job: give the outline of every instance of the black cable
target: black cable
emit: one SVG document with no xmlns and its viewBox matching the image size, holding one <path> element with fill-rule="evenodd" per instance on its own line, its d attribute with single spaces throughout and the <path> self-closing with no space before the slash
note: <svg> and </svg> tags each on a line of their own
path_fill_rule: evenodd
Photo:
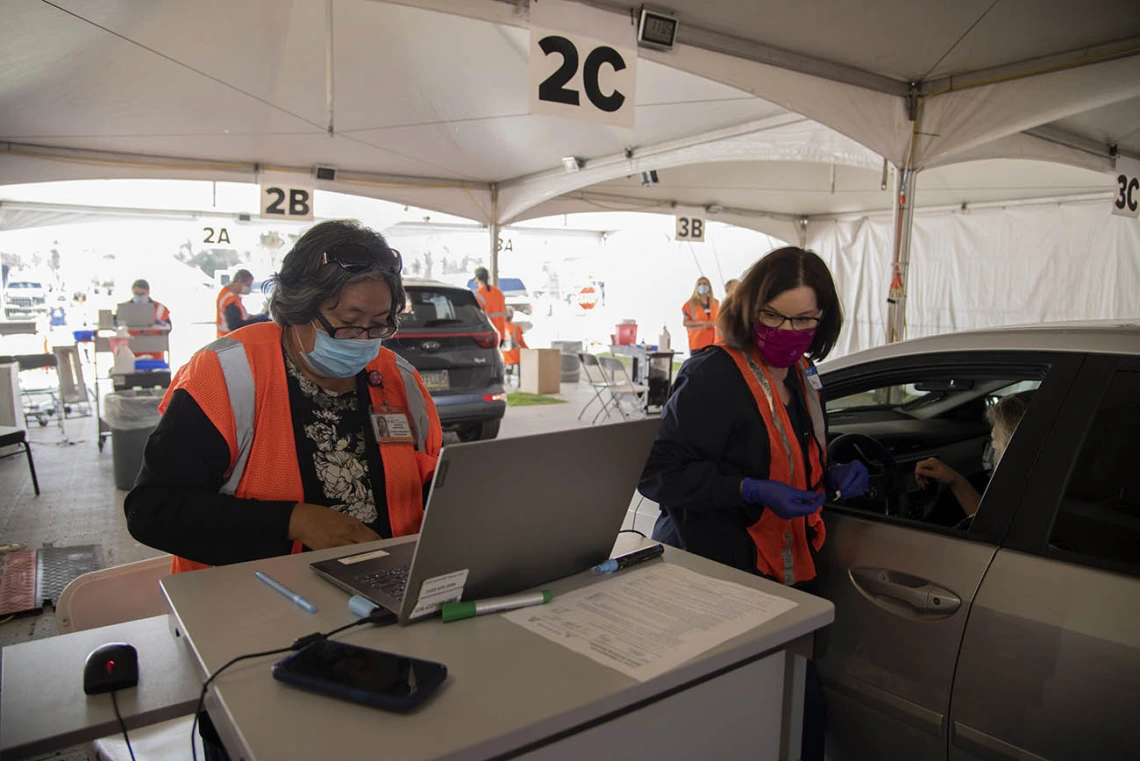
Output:
<svg viewBox="0 0 1140 761">
<path fill-rule="evenodd" d="M 636 530 L 636 523 L 638 515 L 638 511 L 645 500 L 645 496 L 643 494 L 639 500 L 637 506 L 635 507 L 633 519 L 631 523 L 631 529 L 634 533 L 638 533 L 644 537 L 644 534 Z"/>
<path fill-rule="evenodd" d="M 634 533 L 644 538 L 649 538 L 645 534 L 638 530 L 634 529 L 624 529 L 618 532 L 620 533 Z"/>
<path fill-rule="evenodd" d="M 203 683 L 192 724 L 191 734 L 192 756 L 193 761 L 197 761 L 195 738 L 197 732 L 198 718 L 203 709 L 204 701 L 209 685 L 222 673 L 233 665 L 241 661 L 299 650 L 315 642 L 324 640 L 334 635 L 354 627 L 370 623 L 382 625 L 394 622 L 396 617 L 385 609 L 378 609 L 368 616 L 325 633 L 312 633 L 296 639 L 291 645 L 281 648 L 238 656 L 232 659 L 216 670 Z M 124 725 L 123 730 L 125 736 L 126 730 Z"/>
<path fill-rule="evenodd" d="M 117 702 L 116 695 L 116 691 L 112 690 L 110 694 L 115 714 L 121 728 L 131 760 L 135 761 L 135 759 L 125 723 L 121 715 Z"/>
</svg>

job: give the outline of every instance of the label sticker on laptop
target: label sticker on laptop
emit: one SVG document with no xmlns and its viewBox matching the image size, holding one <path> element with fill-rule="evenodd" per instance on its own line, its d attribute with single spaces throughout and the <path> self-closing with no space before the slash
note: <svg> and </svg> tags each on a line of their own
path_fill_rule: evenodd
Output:
<svg viewBox="0 0 1140 761">
<path fill-rule="evenodd" d="M 388 552 L 381 550 L 374 550 L 374 551 L 343 557 L 338 559 L 341 564 L 349 565 L 369 560 L 389 556 Z"/>
<path fill-rule="evenodd" d="M 437 612 L 443 603 L 458 601 L 462 599 L 465 584 L 469 574 L 469 568 L 463 570 L 427 579 L 422 583 L 417 603 L 410 615 L 409 619 L 416 619 Z"/>
</svg>

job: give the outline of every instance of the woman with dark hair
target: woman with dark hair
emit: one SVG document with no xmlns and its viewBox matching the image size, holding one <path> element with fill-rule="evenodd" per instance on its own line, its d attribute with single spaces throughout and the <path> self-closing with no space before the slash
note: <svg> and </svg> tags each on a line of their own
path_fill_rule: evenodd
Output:
<svg viewBox="0 0 1140 761">
<path fill-rule="evenodd" d="M 843 321 L 842 310 L 828 266 L 815 254 L 789 246 L 769 253 L 749 269 L 720 313 L 719 328 L 723 338 L 716 348 L 693 356 L 680 371 L 663 414 L 662 427 L 641 478 L 640 492 L 661 506 L 653 538 L 738 568 L 788 584 L 804 583 L 816 577 L 812 553 L 825 541 L 821 511 L 826 489 L 851 498 L 866 491 L 867 469 L 859 462 L 829 466 L 826 460 L 826 426 L 818 394 L 819 382 L 813 361 L 825 358 L 836 343 Z"/>
<path fill-rule="evenodd" d="M 394 334 L 406 303 L 399 256 L 380 235 L 352 221 L 328 221 L 308 229 L 285 258 L 269 303 L 274 322 L 243 326 L 199 351 L 176 375 L 160 407 L 164 414 L 145 447 L 143 468 L 124 505 L 130 532 L 140 542 L 174 554 L 173 572 L 417 533 L 422 519 L 425 493 L 443 442 L 437 411 L 416 370 L 380 343 Z"/>
<path fill-rule="evenodd" d="M 853 498 L 867 491 L 868 473 L 863 463 L 828 464 L 826 458 L 826 424 L 819 396 L 819 381 L 813 361 L 825 358 L 837 342 L 843 322 L 841 305 L 828 267 L 816 254 L 788 246 L 769 253 L 750 268 L 720 311 L 718 326 L 722 338 L 714 348 L 696 354 L 681 368 L 662 416 L 662 425 L 641 477 L 639 492 L 661 506 L 653 532 L 654 539 L 784 584 L 809 588 L 816 574 L 812 553 L 822 546 L 825 535 L 821 511 L 826 491 Z M 822 698 L 814 668 L 809 664 L 803 739 L 803 758 L 823 759 Z"/>
</svg>

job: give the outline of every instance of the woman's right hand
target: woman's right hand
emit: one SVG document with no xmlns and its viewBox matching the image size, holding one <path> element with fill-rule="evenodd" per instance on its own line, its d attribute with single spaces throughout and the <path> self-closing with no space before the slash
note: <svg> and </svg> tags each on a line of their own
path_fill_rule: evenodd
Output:
<svg viewBox="0 0 1140 761">
<path fill-rule="evenodd" d="M 952 486 L 962 477 L 957 471 L 937 458 L 932 457 L 918 462 L 915 468 L 915 480 L 919 487 L 925 489 L 931 481 Z"/>
<path fill-rule="evenodd" d="M 744 478 L 741 484 L 741 495 L 745 502 L 763 505 L 781 518 L 788 519 L 809 515 L 817 511 L 825 501 L 825 495 L 821 492 L 803 491 L 777 481 Z"/>
<path fill-rule="evenodd" d="M 313 550 L 332 548 L 358 543 L 362 543 L 382 539 L 379 535 L 356 518 L 326 507 L 305 503 L 298 503 L 294 506 L 289 523 L 289 539 L 299 541 L 305 546 Z"/>
</svg>

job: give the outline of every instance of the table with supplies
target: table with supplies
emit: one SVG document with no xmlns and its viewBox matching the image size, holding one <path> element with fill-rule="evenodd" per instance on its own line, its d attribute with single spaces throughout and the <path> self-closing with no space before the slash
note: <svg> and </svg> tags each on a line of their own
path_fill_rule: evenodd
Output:
<svg viewBox="0 0 1140 761">
<path fill-rule="evenodd" d="M 609 575 L 587 571 L 543 586 L 554 594 L 551 603 L 444 624 L 438 617 L 404 626 L 357 626 L 333 637 L 338 641 L 446 664 L 448 680 L 413 713 L 391 713 L 307 692 L 275 680 L 269 670 L 280 655 L 239 662 L 212 683 L 205 705 L 232 759 L 469 759 L 524 758 L 531 761 L 607 757 L 678 759 L 707 758 L 799 759 L 804 675 L 815 632 L 833 621 L 834 609 L 830 602 L 669 547 L 663 556 Z M 356 618 L 348 609 L 348 595 L 311 572 L 308 564 L 406 541 L 408 537 L 214 568 L 163 578 L 161 585 L 172 610 L 173 625 L 197 672 L 191 685 L 180 672 L 162 676 L 183 683 L 167 707 L 186 710 L 185 693 L 235 656 L 286 646 L 298 637 L 343 626 Z M 29 718 L 19 696 L 32 689 L 63 703 L 83 700 L 78 668 L 73 679 L 9 681 L 10 651 L 5 651 L 3 705 L 6 728 Z M 726 637 L 711 646 L 692 624 L 685 636 L 653 640 L 647 635 L 669 619 L 660 601 L 672 596 L 699 611 L 698 615 Z M 258 569 L 317 606 L 317 613 L 308 613 L 256 578 Z M 613 552 L 617 555 L 653 542 L 622 534 Z M 731 601 L 719 594 L 697 599 L 694 594 L 711 587 L 730 591 Z M 145 650 L 140 645 L 140 688 L 149 677 Z M 73 740 L 79 736 L 73 722 L 59 730 Z M 148 723 L 137 713 L 126 716 L 131 727 Z M 606 605 L 627 608 L 615 619 Z M 738 602 L 745 613 L 733 619 Z M 83 633 L 97 639 L 100 629 Z M 97 729 L 107 734 L 106 720 Z"/>
<path fill-rule="evenodd" d="M 641 345 L 611 345 L 611 355 L 631 358 L 632 364 L 630 375 L 633 383 L 648 389 L 644 396 L 644 405 L 647 412 L 661 409 L 668 400 L 673 378 L 673 363 L 676 352 L 651 348 Z"/>
</svg>

